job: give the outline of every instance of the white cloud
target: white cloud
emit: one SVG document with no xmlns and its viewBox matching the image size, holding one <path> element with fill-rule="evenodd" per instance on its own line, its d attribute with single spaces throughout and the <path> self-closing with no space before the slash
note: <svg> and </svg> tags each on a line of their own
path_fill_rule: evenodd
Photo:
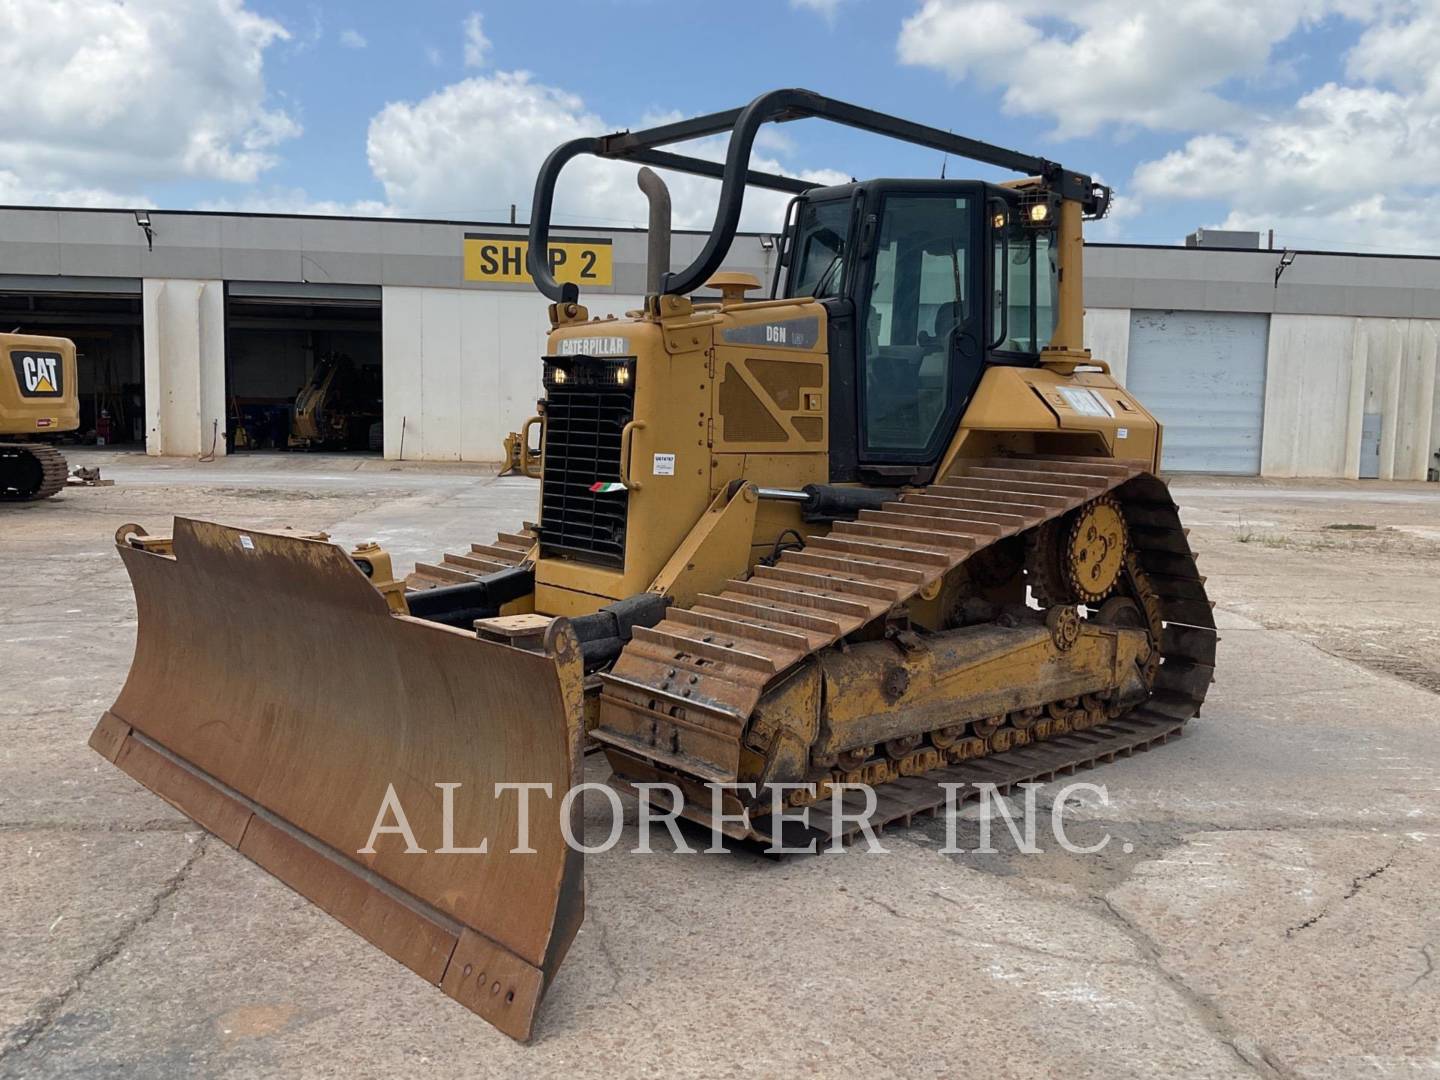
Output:
<svg viewBox="0 0 1440 1080">
<path fill-rule="evenodd" d="M 348 201 L 311 198 L 303 189 L 279 187 L 248 192 L 243 195 L 204 200 L 194 208 L 206 211 L 273 214 L 337 215 L 375 217 L 394 216 L 394 211 L 385 202 L 378 200 L 362 200 Z"/>
<path fill-rule="evenodd" d="M 1123 233 L 1144 206 L 1153 212 L 1173 200 L 1220 201 L 1228 205 L 1217 226 L 1277 230 L 1278 239 L 1296 245 L 1440 252 L 1440 64 L 1440 1 L 1427 0 L 1199 0 L 1163 5 L 1122 0 L 925 0 L 903 26 L 896 45 L 901 60 L 1000 89 L 1007 112 L 1051 118 L 1059 138 L 1143 129 L 1192 133 L 1180 148 L 1139 166 L 1131 181 L 1130 221 L 1119 219 L 1120 201 L 1102 234 Z M 1276 54 L 1281 43 L 1325 19 L 1344 19 L 1360 36 L 1344 58 L 1344 79 L 1298 90 L 1292 105 L 1259 109 L 1242 103 L 1247 87 L 1274 91 L 1296 79 L 1297 66 Z"/>
<path fill-rule="evenodd" d="M 846 0 L 790 0 L 791 7 L 800 10 L 807 10 L 820 14 L 829 22 L 833 22 L 840 8 Z"/>
<path fill-rule="evenodd" d="M 483 17 L 478 13 L 472 13 L 464 20 L 464 62 L 467 67 L 482 67 L 492 44 L 483 31 Z"/>
<path fill-rule="evenodd" d="M 0 8 L 0 162 L 24 189 L 69 200 L 79 193 L 185 177 L 251 182 L 274 163 L 273 147 L 299 133 L 300 127 L 286 111 L 271 107 L 262 69 L 266 48 L 288 36 L 281 25 L 248 10 L 237 0 L 8 0 Z"/>
<path fill-rule="evenodd" d="M 420 101 L 389 104 L 372 119 L 367 146 L 371 170 L 384 187 L 389 204 L 402 213 L 451 217 L 496 217 L 507 213 L 510 203 L 519 205 L 521 217 L 528 217 L 536 173 L 547 154 L 567 139 L 611 132 L 623 126 L 598 117 L 576 94 L 537 83 L 525 72 L 498 72 L 457 82 Z M 557 187 L 554 220 L 642 226 L 646 219 L 645 201 L 635 184 L 636 167 L 582 156 L 569 163 Z M 672 191 L 676 227 L 708 227 L 713 218 L 719 183 L 689 176 L 665 174 Z M 748 228 L 778 228 L 788 195 L 752 189 L 746 195 L 743 223 Z M 724 142 L 705 140 L 680 149 L 715 159 L 723 157 Z M 803 173 L 828 184 L 843 182 L 849 177 L 832 171 Z M 772 171 L 786 171 L 777 160 L 756 156 L 753 166 Z"/>
<path fill-rule="evenodd" d="M 1347 83 L 1329 82 L 1306 92 L 1281 116 L 1252 118 L 1229 129 L 1196 136 L 1179 149 L 1138 167 L 1133 184 L 1142 196 L 1187 199 L 1224 199 L 1231 205 L 1225 226 L 1277 230 L 1277 241 L 1291 245 L 1440 252 L 1440 69 L 1435 62 L 1435 43 L 1440 41 L 1440 5 L 1395 3 L 1363 32 L 1346 57 Z"/>
<path fill-rule="evenodd" d="M 973 78 L 983 85 L 1003 88 L 1003 107 L 1011 113 L 1052 117 L 1060 137 L 1088 135 L 1109 124 L 1181 131 L 1235 120 L 1241 111 L 1219 92 L 1229 80 L 1265 78 L 1273 47 L 1301 27 L 1344 5 L 1359 6 L 1366 0 L 1194 0 L 1164 5 L 1123 0 L 928 0 L 904 22 L 896 45 L 901 62 L 939 69 L 955 79 Z"/>
<path fill-rule="evenodd" d="M 123 207 L 146 208 L 154 206 L 152 200 L 142 194 L 116 192 L 105 188 L 81 187 L 54 188 L 33 186 L 11 170 L 0 168 L 0 205 L 35 206 L 59 205 L 71 207 Z"/>
<path fill-rule="evenodd" d="M 340 44 L 345 47 L 353 49 L 362 49 L 366 48 L 368 43 L 366 38 L 354 29 L 344 29 L 339 36 Z"/>
</svg>

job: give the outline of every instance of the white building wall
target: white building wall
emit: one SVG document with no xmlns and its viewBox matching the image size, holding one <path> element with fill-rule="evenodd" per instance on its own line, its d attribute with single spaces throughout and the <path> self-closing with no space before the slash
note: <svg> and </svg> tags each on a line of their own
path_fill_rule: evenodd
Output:
<svg viewBox="0 0 1440 1080">
<path fill-rule="evenodd" d="M 1357 365 L 1363 359 L 1365 378 L 1364 413 L 1381 415 L 1380 479 L 1424 479 L 1435 448 L 1432 442 L 1440 434 L 1434 427 L 1434 395 L 1436 376 L 1437 321 L 1414 319 L 1357 319 Z"/>
<path fill-rule="evenodd" d="M 146 452 L 153 456 L 221 456 L 225 454 L 225 415 L 224 286 L 222 281 L 197 279 L 147 279 L 143 281 L 142 299 L 146 401 Z"/>
<path fill-rule="evenodd" d="M 546 301 L 533 293 L 386 286 L 382 292 L 382 325 L 385 455 L 387 459 L 500 461 L 504 436 L 533 414 L 541 390 L 541 360 L 549 327 Z M 593 315 L 621 314 L 644 303 L 640 296 L 590 295 L 583 301 Z"/>
<path fill-rule="evenodd" d="M 1424 480 L 1440 433 L 1440 388 L 1436 385 L 1438 322 L 1433 320 L 1364 318 L 1276 314 L 1271 320 L 1261 475 L 1283 477 L 1358 477 L 1362 426 L 1365 413 L 1381 415 L 1380 479 Z"/>
<path fill-rule="evenodd" d="M 1131 317 L 1130 308 L 1087 308 L 1084 317 L 1084 345 L 1096 359 L 1107 363 L 1114 378 L 1123 385 L 1127 374 Z"/>
</svg>

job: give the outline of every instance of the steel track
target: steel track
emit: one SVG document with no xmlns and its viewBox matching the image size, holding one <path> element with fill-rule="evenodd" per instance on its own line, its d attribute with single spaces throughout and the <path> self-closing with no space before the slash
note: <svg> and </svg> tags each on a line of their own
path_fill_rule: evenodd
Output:
<svg viewBox="0 0 1440 1080">
<path fill-rule="evenodd" d="M 1150 700 L 1112 721 L 882 784 L 870 826 L 876 828 L 945 806 L 945 783 L 993 782 L 1001 788 L 1082 768 L 1167 741 L 1198 711 L 1213 677 L 1216 637 L 1213 612 L 1173 502 L 1163 482 L 1134 464 L 1105 459 L 1039 456 L 983 460 L 962 465 L 942 483 L 906 493 L 880 511 L 866 511 L 795 552 L 685 609 L 673 609 L 654 630 L 639 629 L 610 674 L 602 674 L 601 716 L 593 737 L 606 744 L 606 718 L 611 709 L 637 714 L 657 733 L 654 747 L 639 747 L 645 762 L 667 771 L 689 772 L 668 750 L 689 731 L 731 731 L 737 740 L 761 695 L 799 661 L 825 649 L 905 603 L 978 551 L 1007 536 L 1021 534 L 1109 492 L 1121 502 L 1130 534 L 1132 583 L 1158 607 L 1161 655 Z M 828 797 L 811 806 L 812 827 L 824 837 L 834 805 Z M 608 743 L 626 754 L 638 750 L 632 737 Z M 753 824 L 757 836 L 770 840 L 762 817 Z M 841 835 L 854 835 L 860 827 L 851 821 Z"/>
<path fill-rule="evenodd" d="M 0 443 L 0 459 L 20 460 L 24 457 L 29 457 L 38 461 L 41 468 L 41 477 L 38 485 L 24 490 L 0 490 L 0 501 L 37 501 L 53 496 L 65 486 L 68 470 L 65 459 L 58 450 L 46 444 L 34 443 Z"/>
</svg>

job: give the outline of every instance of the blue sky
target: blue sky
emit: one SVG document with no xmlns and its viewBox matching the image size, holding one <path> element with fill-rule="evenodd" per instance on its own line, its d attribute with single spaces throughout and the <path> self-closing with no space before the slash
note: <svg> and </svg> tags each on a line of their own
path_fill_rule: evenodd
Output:
<svg viewBox="0 0 1440 1080">
<path fill-rule="evenodd" d="M 1183 6 L 1147 0 L 739 0 L 726 4 L 623 0 L 539 4 L 451 2 L 325 4 L 248 0 L 10 0 L 0 17 L 0 179 L 0 201 L 369 213 L 493 220 L 528 204 L 534 169 L 545 150 L 565 137 L 740 104 L 767 88 L 797 85 L 1045 156 L 1102 176 L 1122 193 L 1112 219 L 1092 229 L 1096 238 L 1172 244 L 1197 225 L 1272 228 L 1288 246 L 1440 252 L 1440 195 L 1428 178 L 1440 175 L 1440 0 L 1192 0 Z M 810 121 L 786 126 L 760 149 L 778 168 L 818 176 L 938 175 L 940 156 Z M 644 212 L 628 172 L 582 166 L 568 172 L 559 210 L 573 219 L 639 224 Z M 680 180 L 675 191 L 683 225 L 706 221 L 714 185 Z M 53 85 L 39 110 L 16 106 L 16 90 Z M 778 204 L 756 197 L 746 223 L 762 228 Z M 948 175 L 995 175 L 964 163 L 950 163 Z M 57 60 L 27 72 L 35 53 Z"/>
</svg>

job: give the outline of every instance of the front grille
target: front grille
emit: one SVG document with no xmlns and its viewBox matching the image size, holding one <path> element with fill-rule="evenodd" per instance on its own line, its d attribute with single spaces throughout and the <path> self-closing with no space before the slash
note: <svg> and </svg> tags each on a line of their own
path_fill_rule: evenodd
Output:
<svg viewBox="0 0 1440 1080">
<path fill-rule="evenodd" d="M 589 489 L 596 483 L 619 483 L 621 434 L 634 413 L 630 382 L 623 385 L 597 378 L 575 377 L 584 364 L 573 364 L 568 382 L 561 384 L 546 378 L 545 431 L 540 530 L 541 555 L 563 555 L 600 565 L 623 566 L 628 492 L 594 493 Z"/>
</svg>

